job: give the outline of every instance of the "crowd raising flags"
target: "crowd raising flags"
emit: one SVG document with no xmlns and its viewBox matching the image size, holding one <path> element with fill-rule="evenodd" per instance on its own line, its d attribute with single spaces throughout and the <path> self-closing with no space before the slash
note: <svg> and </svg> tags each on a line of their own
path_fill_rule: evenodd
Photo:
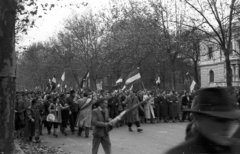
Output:
<svg viewBox="0 0 240 154">
<path fill-rule="evenodd" d="M 133 90 L 137 83 L 142 83 L 141 87 L 142 86 L 145 89 L 141 79 L 141 74 L 140 76 L 139 68 L 138 68 L 133 71 L 129 73 L 125 80 L 125 83 L 122 88 L 122 90 L 126 89 Z M 48 88 L 51 92 L 52 91 L 57 87 L 61 87 L 61 91 L 63 85 L 66 91 L 67 86 L 65 83 L 65 87 L 63 84 L 65 80 L 65 72 L 62 73 L 61 79 L 62 83 L 57 85 L 57 81 L 54 74 L 52 79 L 53 80 L 49 79 L 49 84 Z M 88 71 L 84 76 L 81 81 L 80 86 L 81 88 L 85 88 L 96 89 L 91 85 L 95 83 L 90 80 L 90 72 Z M 191 92 L 196 89 L 198 89 L 198 85 L 197 84 L 193 79 L 192 82 L 190 86 L 190 90 Z M 121 85 L 124 81 L 122 75 L 116 82 L 116 85 Z M 188 73 L 187 71 L 185 80 L 191 81 L 191 76 L 189 75 L 189 71 Z M 161 82 L 161 80 L 159 76 L 158 75 L 156 82 L 157 85 L 159 86 Z"/>
</svg>

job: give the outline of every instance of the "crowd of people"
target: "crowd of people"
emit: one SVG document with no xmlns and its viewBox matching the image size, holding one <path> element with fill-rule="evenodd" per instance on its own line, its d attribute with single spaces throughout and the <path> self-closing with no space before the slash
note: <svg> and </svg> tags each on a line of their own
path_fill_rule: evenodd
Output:
<svg viewBox="0 0 240 154">
<path fill-rule="evenodd" d="M 116 124 L 116 127 L 120 127 L 126 124 L 129 131 L 133 131 L 132 124 L 136 124 L 138 133 L 144 130 L 140 127 L 141 123 L 151 123 L 151 124 L 163 122 L 177 122 L 190 121 L 191 117 L 189 113 L 181 111 L 183 110 L 191 108 L 192 102 L 194 96 L 188 92 L 185 91 L 181 93 L 174 91 L 145 91 L 147 90 L 139 91 L 114 91 L 110 92 L 106 91 L 95 92 L 82 90 L 76 91 L 72 90 L 64 93 L 56 92 L 47 93 L 43 92 L 17 92 L 16 96 L 15 115 L 15 121 L 16 137 L 22 137 L 30 141 L 40 142 L 40 136 L 43 135 L 43 127 L 46 127 L 48 134 L 52 134 L 53 136 L 58 137 L 60 131 L 65 137 L 67 133 L 66 129 L 69 127 L 72 133 L 81 136 L 83 131 L 85 132 L 85 137 L 89 137 L 89 130 L 92 129 L 92 110 L 98 107 L 98 100 L 102 98 L 106 99 L 108 103 L 108 107 L 109 111 L 108 116 L 112 119 L 119 115 L 124 110 L 133 106 L 134 105 L 147 99 L 147 102 L 140 106 L 129 115 Z"/>
</svg>

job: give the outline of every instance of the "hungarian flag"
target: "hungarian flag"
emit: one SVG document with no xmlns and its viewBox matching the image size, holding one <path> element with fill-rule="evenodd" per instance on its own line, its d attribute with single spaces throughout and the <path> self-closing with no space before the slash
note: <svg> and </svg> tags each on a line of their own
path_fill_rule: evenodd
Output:
<svg viewBox="0 0 240 154">
<path fill-rule="evenodd" d="M 81 88 L 86 87 L 88 87 L 88 80 L 90 75 L 89 70 L 84 76 L 82 79 L 81 84 L 80 83 Z"/>
<path fill-rule="evenodd" d="M 65 73 L 64 71 L 61 77 L 61 80 L 64 81 L 65 81 Z"/>
<path fill-rule="evenodd" d="M 141 76 L 139 70 L 140 69 L 137 69 L 132 72 L 130 73 L 129 74 L 126 79 L 125 85 L 128 85 L 135 82 L 141 81 Z"/>
<path fill-rule="evenodd" d="M 116 82 L 116 84 L 119 84 L 123 82 L 123 78 L 121 76 Z"/>
<path fill-rule="evenodd" d="M 192 92 L 195 88 L 196 82 L 193 80 L 190 86 L 190 92 Z"/>
</svg>

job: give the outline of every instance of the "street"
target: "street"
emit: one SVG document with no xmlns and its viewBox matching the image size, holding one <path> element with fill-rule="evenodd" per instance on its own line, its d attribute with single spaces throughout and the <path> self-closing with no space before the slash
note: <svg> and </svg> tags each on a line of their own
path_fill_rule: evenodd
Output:
<svg viewBox="0 0 240 154">
<path fill-rule="evenodd" d="M 163 153 L 170 148 L 178 144 L 184 140 L 185 134 L 185 129 L 187 124 L 186 122 L 182 123 L 173 123 L 168 123 L 142 124 L 143 132 L 139 134 L 136 130 L 136 126 L 132 126 L 134 132 L 129 132 L 126 125 L 118 128 L 114 128 L 110 133 L 110 137 L 112 145 L 112 150 L 113 154 L 159 154 Z M 92 142 L 93 135 L 88 138 L 84 138 L 84 131 L 81 137 L 77 136 L 77 134 L 72 135 L 68 129 L 68 136 L 63 136 L 59 131 L 57 139 L 52 135 L 47 135 L 46 129 L 44 129 L 44 134 L 45 135 L 41 136 L 42 142 L 55 147 L 61 147 L 65 151 L 72 154 L 91 154 Z M 105 154 L 102 147 L 100 144 L 99 154 Z M 89 132 L 92 134 L 92 131 Z"/>
</svg>

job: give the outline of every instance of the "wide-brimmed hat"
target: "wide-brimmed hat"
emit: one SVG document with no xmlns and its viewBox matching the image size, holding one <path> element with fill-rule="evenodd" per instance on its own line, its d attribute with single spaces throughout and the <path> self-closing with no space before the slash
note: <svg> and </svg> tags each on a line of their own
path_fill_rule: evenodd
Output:
<svg viewBox="0 0 240 154">
<path fill-rule="evenodd" d="M 203 114 L 206 114 L 212 116 L 221 118 L 236 119 L 240 119 L 240 111 L 238 108 L 236 98 L 231 97 L 227 92 L 228 91 L 224 88 L 207 88 L 199 90 L 197 97 L 197 98 L 194 103 L 195 103 L 192 107 L 191 109 L 187 109 L 183 111 L 188 112 Z"/>
</svg>

